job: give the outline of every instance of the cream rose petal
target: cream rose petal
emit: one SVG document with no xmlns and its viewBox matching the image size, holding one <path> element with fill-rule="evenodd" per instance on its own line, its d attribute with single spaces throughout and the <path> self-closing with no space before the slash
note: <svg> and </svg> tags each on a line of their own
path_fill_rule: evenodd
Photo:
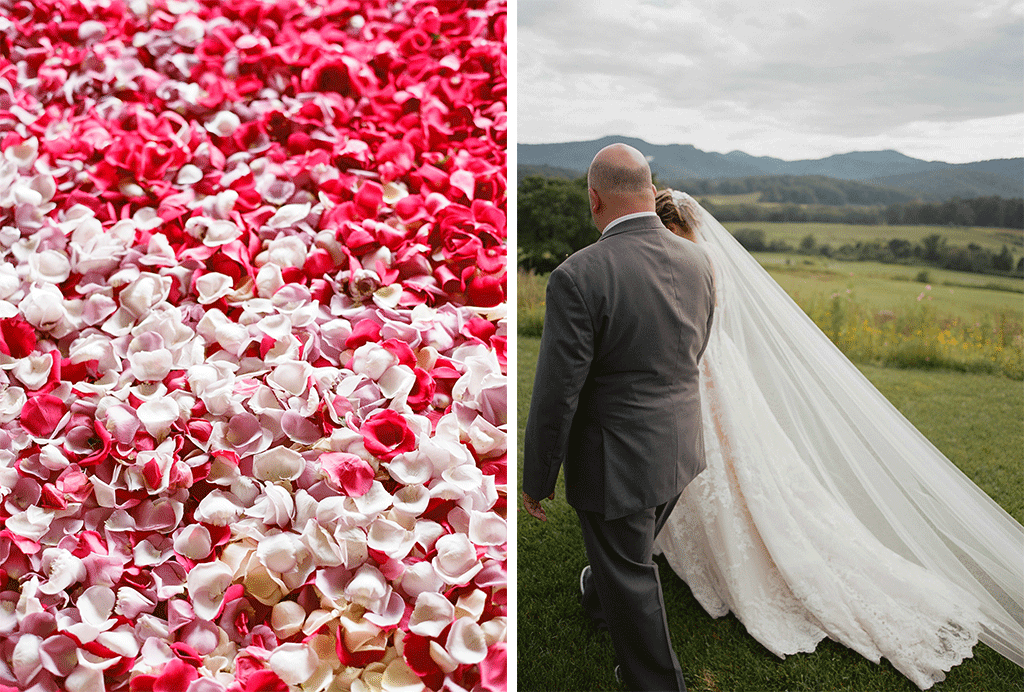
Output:
<svg viewBox="0 0 1024 692">
<path fill-rule="evenodd" d="M 239 116 L 232 112 L 228 111 L 219 111 L 205 126 L 206 130 L 215 135 L 222 137 L 230 137 L 241 124 Z"/>
<path fill-rule="evenodd" d="M 409 621 L 409 630 L 415 634 L 427 637 L 437 637 L 455 618 L 455 606 L 445 597 L 438 592 L 428 591 L 419 594 L 416 599 L 415 605 Z"/>
<path fill-rule="evenodd" d="M 253 472 L 256 478 L 267 481 L 294 480 L 301 475 L 305 467 L 305 461 L 299 453 L 285 447 L 276 447 L 256 455 L 253 462 Z"/>
<path fill-rule="evenodd" d="M 383 692 L 421 692 L 428 688 L 410 668 L 402 658 L 396 658 L 390 662 L 384 672 L 381 684 Z"/>
<path fill-rule="evenodd" d="M 280 639 L 286 639 L 302 630 L 303 624 L 306 618 L 306 611 L 301 605 L 294 601 L 281 601 L 274 605 L 271 614 L 271 626 Z"/>
</svg>

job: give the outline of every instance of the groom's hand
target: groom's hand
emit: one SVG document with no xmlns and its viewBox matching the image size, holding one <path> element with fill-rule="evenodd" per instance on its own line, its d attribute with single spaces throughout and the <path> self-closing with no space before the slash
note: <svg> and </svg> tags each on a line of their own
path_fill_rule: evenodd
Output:
<svg viewBox="0 0 1024 692">
<path fill-rule="evenodd" d="M 546 521 L 547 519 L 545 512 L 539 501 L 532 498 L 525 492 L 523 492 L 522 499 L 523 505 L 527 512 L 534 517 L 542 521 Z M 550 500 L 554 499 L 554 492 L 547 498 Z"/>
</svg>

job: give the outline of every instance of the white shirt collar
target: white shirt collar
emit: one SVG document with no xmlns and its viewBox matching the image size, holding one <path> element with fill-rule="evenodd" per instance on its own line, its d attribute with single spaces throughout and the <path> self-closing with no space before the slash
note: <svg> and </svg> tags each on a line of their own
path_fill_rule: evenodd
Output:
<svg viewBox="0 0 1024 692">
<path fill-rule="evenodd" d="M 603 232 L 604 233 L 608 232 L 612 227 L 622 222 L 632 219 L 647 216 L 653 216 L 658 218 L 656 212 L 637 212 L 618 217 L 610 222 L 605 228 Z"/>
</svg>

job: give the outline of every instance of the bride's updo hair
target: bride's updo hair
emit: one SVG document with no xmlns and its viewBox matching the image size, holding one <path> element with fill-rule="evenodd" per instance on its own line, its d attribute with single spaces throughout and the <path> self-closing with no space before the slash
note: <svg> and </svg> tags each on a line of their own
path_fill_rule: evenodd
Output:
<svg viewBox="0 0 1024 692">
<path fill-rule="evenodd" d="M 696 232 L 691 214 L 683 214 L 674 201 L 672 191 L 667 188 L 657 192 L 655 199 L 656 212 L 665 226 L 674 233 L 686 239 L 696 242 Z"/>
</svg>

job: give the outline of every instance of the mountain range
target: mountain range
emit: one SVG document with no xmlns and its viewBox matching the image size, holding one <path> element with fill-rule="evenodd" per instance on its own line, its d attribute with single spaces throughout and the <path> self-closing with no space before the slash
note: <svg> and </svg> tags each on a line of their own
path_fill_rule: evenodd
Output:
<svg viewBox="0 0 1024 692">
<path fill-rule="evenodd" d="M 686 144 L 654 145 L 637 138 L 609 136 L 589 141 L 546 144 L 517 144 L 519 172 L 542 173 L 534 167 L 546 167 L 547 173 L 565 177 L 583 175 L 597 151 L 610 143 L 622 142 L 635 147 L 648 156 L 653 173 L 664 185 L 695 179 L 715 180 L 771 176 L 823 176 L 837 179 L 862 182 L 897 190 L 928 201 L 943 201 L 954 197 L 969 198 L 988 196 L 1024 197 L 1024 158 L 997 159 L 961 164 L 916 159 L 892 150 L 847 153 L 816 159 L 791 161 L 765 156 L 753 156 L 738 150 L 725 154 L 704 151 Z"/>
</svg>

